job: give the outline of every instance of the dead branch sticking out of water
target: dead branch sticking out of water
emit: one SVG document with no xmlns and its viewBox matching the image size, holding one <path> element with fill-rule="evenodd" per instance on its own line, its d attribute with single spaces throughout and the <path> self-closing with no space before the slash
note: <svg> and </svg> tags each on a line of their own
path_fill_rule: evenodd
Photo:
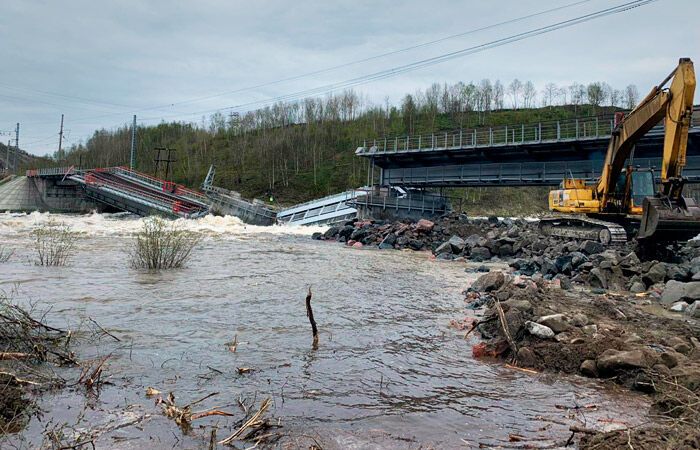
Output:
<svg viewBox="0 0 700 450">
<path fill-rule="evenodd" d="M 313 342 L 314 348 L 318 343 L 318 331 L 316 323 L 314 319 L 313 312 L 311 305 L 312 293 L 310 286 L 305 300 L 307 316 L 312 328 Z"/>
<path fill-rule="evenodd" d="M 84 384 L 89 389 L 100 386 L 102 382 L 102 374 L 104 365 L 111 355 L 109 355 L 98 361 L 92 361 L 84 365 L 81 375 L 78 381 L 79 384 Z"/>
<path fill-rule="evenodd" d="M 495 300 L 495 305 L 504 335 L 510 347 L 513 354 L 513 361 L 517 357 L 518 351 L 517 345 L 511 336 L 509 330 L 508 323 L 502 308 L 498 299 Z"/>
<path fill-rule="evenodd" d="M 217 443 L 227 445 L 236 440 L 244 439 L 244 435 L 250 428 L 251 432 L 247 434 L 250 435 L 256 433 L 267 425 L 264 419 L 260 419 L 271 405 L 271 399 L 269 398 L 263 400 L 258 411 L 247 420 L 243 424 L 237 431 L 225 439 Z"/>
</svg>

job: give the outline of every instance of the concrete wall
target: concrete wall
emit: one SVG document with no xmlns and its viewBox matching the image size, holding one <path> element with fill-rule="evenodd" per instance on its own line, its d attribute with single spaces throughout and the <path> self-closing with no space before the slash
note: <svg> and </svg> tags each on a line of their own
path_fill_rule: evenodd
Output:
<svg viewBox="0 0 700 450">
<path fill-rule="evenodd" d="M 59 178 L 30 178 L 22 176 L 0 186 L 0 211 L 32 212 L 33 211 L 63 213 L 85 213 L 93 210 L 102 211 L 102 206 L 85 198 L 81 186 L 77 183 L 70 180 L 63 180 Z"/>
</svg>

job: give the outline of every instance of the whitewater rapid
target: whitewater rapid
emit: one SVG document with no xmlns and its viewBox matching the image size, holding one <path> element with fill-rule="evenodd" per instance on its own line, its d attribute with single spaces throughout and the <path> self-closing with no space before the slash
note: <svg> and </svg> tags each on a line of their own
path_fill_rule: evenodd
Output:
<svg viewBox="0 0 700 450">
<path fill-rule="evenodd" d="M 30 233 L 34 230 L 50 222 L 56 222 L 66 224 L 73 231 L 90 236 L 126 236 L 136 234 L 142 227 L 145 219 L 128 213 L 95 213 L 84 215 L 74 215 L 33 212 L 28 214 L 12 213 L 0 213 L 0 235 L 4 236 Z M 236 217 L 209 215 L 198 219 L 178 219 L 173 221 L 179 226 L 190 231 L 201 233 L 207 236 L 213 236 L 225 238 L 247 235 L 267 234 L 280 235 L 310 235 L 315 232 L 324 232 L 328 226 L 301 226 L 285 225 L 259 226 L 246 224 Z"/>
</svg>

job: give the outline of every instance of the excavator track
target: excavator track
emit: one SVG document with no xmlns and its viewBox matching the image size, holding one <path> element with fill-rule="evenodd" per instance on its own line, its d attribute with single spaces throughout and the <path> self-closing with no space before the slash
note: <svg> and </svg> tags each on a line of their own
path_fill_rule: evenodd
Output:
<svg viewBox="0 0 700 450">
<path fill-rule="evenodd" d="M 539 228 L 541 233 L 548 236 L 553 236 L 583 240 L 591 240 L 599 242 L 605 245 L 613 245 L 626 243 L 628 239 L 626 230 L 619 224 L 583 216 L 558 216 L 556 217 L 547 217 L 540 219 Z"/>
</svg>

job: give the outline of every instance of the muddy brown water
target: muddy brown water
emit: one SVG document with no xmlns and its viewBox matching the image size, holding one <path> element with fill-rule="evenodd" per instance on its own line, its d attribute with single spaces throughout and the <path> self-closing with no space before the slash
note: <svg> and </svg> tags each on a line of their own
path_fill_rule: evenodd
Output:
<svg viewBox="0 0 700 450">
<path fill-rule="evenodd" d="M 297 229 L 246 227 L 234 218 L 207 218 L 183 223 L 206 236 L 185 269 L 155 273 L 130 269 L 125 256 L 141 219 L 123 215 L 57 216 L 36 213 L 23 216 L 0 214 L 0 230 L 4 244 L 16 250 L 10 262 L 0 265 L 0 289 L 18 289 L 13 298 L 20 302 L 34 301 L 50 309 L 50 323 L 66 328 L 84 327 L 89 316 L 120 339 L 119 343 L 105 336 L 97 345 L 84 344 L 76 350 L 83 359 L 113 353 L 105 369 L 110 381 L 95 397 L 75 387 L 41 397 L 42 419 L 34 418 L 24 432 L 11 438 L 10 443 L 34 447 L 41 443 L 43 430 L 66 422 L 79 430 L 100 430 L 97 448 L 197 448 L 207 446 L 210 426 L 217 425 L 219 439 L 228 435 L 242 415 L 236 401 L 240 397 L 258 402 L 269 396 L 275 401 L 268 415 L 279 420 L 287 448 L 306 446 L 315 439 L 324 448 L 471 448 L 483 443 L 491 445 L 508 444 L 510 434 L 522 435 L 526 442 L 537 446 L 568 438 L 568 425 L 575 424 L 601 428 L 612 423 L 637 423 L 644 420 L 645 400 L 580 378 L 521 373 L 494 361 L 475 360 L 470 353 L 473 340 L 463 340 L 463 332 L 449 327 L 450 320 L 467 316 L 461 292 L 476 276 L 464 272 L 465 263 L 434 261 L 425 253 L 352 249 L 308 238 L 313 229 Z M 77 250 L 68 267 L 46 268 L 32 264 L 31 230 L 51 218 L 62 220 L 81 233 Z M 236 413 L 237 418 L 201 418 L 186 435 L 143 394 L 148 386 L 175 393 L 179 405 L 219 392 L 193 409 L 217 408 Z M 314 351 L 303 301 L 308 285 L 312 285 L 314 314 L 321 330 L 319 347 Z M 597 405 L 597 409 L 565 410 L 562 406 Z M 58 369 L 68 380 L 77 376 L 75 369 Z M 226 346 L 236 335 L 239 344 L 235 354 Z M 239 367 L 252 367 L 251 373 L 238 375 Z"/>
</svg>

